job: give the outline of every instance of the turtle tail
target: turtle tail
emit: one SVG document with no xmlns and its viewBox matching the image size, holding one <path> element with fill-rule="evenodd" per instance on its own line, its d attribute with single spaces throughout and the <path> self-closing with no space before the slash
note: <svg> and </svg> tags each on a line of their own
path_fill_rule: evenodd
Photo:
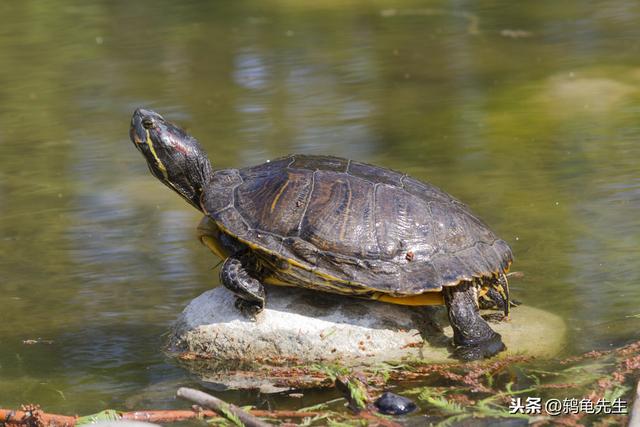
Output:
<svg viewBox="0 0 640 427">
<path fill-rule="evenodd" d="M 505 319 L 509 316 L 511 307 L 517 307 L 520 303 L 511 299 L 510 294 L 509 285 L 506 274 L 502 273 L 498 277 L 494 277 L 489 281 L 484 282 L 484 284 L 480 286 L 478 303 L 481 309 L 503 309 Z"/>
</svg>

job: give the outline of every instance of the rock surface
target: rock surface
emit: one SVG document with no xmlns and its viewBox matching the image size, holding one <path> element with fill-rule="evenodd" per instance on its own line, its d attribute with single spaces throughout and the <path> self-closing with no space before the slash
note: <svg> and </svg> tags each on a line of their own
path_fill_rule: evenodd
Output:
<svg viewBox="0 0 640 427">
<path fill-rule="evenodd" d="M 449 345 L 452 332 L 447 320 L 445 307 L 424 307 L 414 308 L 314 292 L 296 288 L 268 287 L 267 308 L 253 321 L 244 318 L 234 307 L 235 296 L 222 286 L 202 294 L 190 302 L 177 321 L 171 339 L 173 349 L 187 353 L 192 357 L 201 357 L 221 361 L 257 362 L 266 364 L 288 362 L 299 364 L 324 361 L 339 361 L 344 364 L 353 365 L 384 361 L 399 361 L 403 359 L 418 359 L 431 362 L 451 361 Z M 565 333 L 565 324 L 559 317 L 536 308 L 521 306 L 513 309 L 510 322 L 491 323 L 493 328 L 501 334 L 508 349 L 507 354 L 524 354 L 536 356 L 552 356 L 561 349 Z"/>
</svg>

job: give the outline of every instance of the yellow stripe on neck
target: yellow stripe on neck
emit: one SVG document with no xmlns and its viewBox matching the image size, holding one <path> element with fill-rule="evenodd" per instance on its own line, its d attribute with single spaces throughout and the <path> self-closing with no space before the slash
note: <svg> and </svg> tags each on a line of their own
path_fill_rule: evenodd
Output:
<svg viewBox="0 0 640 427">
<path fill-rule="evenodd" d="M 145 129 L 147 138 L 146 139 L 146 143 L 148 146 L 157 163 L 158 168 L 160 169 L 165 179 L 168 183 L 168 176 L 167 169 L 159 158 L 155 150 L 152 142 L 150 137 L 150 133 L 148 129 Z"/>
</svg>

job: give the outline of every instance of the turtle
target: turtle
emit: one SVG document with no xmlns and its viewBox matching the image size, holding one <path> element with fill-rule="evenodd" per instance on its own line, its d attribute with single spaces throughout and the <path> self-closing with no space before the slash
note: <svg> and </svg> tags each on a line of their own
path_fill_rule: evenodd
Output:
<svg viewBox="0 0 640 427">
<path fill-rule="evenodd" d="M 199 142 L 185 131 L 153 111 L 140 108 L 133 113 L 129 138 L 144 157 L 152 174 L 205 215 L 197 228 L 199 239 L 222 260 L 219 282 L 236 295 L 235 307 L 252 320 L 265 308 L 265 285 L 301 287 L 324 292 L 410 306 L 445 305 L 453 332 L 453 357 L 464 360 L 488 358 L 506 349 L 502 339 L 481 316 L 479 300 L 489 294 L 504 311 L 504 319 L 509 316 L 508 272 L 513 260 L 512 249 L 461 202 L 437 187 L 394 170 L 333 156 L 296 154 L 241 169 L 214 169 Z"/>
</svg>

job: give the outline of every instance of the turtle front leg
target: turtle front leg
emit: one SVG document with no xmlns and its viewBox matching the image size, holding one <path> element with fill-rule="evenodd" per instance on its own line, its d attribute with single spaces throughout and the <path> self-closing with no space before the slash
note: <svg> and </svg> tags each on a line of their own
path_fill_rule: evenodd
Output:
<svg viewBox="0 0 640 427">
<path fill-rule="evenodd" d="M 467 361 L 488 358 L 506 349 L 499 334 L 493 331 L 487 323 L 480 315 L 476 287 L 469 283 L 462 283 L 457 286 L 443 288 L 444 297 L 448 312 L 448 316 L 453 329 L 454 335 L 453 341 L 456 348 L 454 352 L 454 357 Z"/>
<path fill-rule="evenodd" d="M 260 281 L 253 277 L 247 264 L 250 264 L 245 257 L 230 257 L 225 260 L 220 270 L 220 279 L 223 285 L 237 296 L 235 307 L 241 311 L 246 317 L 253 318 L 264 309 L 265 303 L 265 294 L 263 285 Z"/>
</svg>

